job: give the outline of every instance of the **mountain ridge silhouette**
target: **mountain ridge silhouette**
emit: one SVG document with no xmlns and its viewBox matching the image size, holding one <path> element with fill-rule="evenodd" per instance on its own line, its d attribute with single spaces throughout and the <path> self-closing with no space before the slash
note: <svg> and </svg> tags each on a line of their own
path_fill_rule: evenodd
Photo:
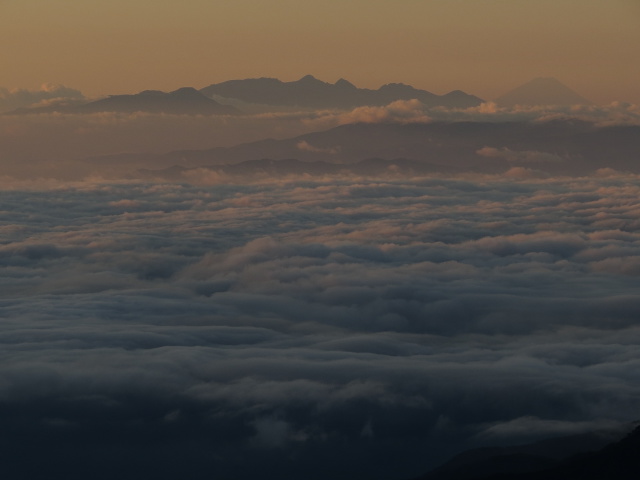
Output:
<svg viewBox="0 0 640 480">
<path fill-rule="evenodd" d="M 179 150 L 161 154 L 123 154 L 94 157 L 85 161 L 97 165 L 137 165 L 141 167 L 161 169 L 177 164 L 187 168 L 229 165 L 262 159 L 277 160 L 297 159 L 303 162 L 323 161 L 333 163 L 348 164 L 371 158 L 390 160 L 400 158 L 428 163 L 434 166 L 472 172 L 497 173 L 516 167 L 558 175 L 590 174 L 603 167 L 624 172 L 638 172 L 637 152 L 640 147 L 640 126 L 598 126 L 584 121 L 556 119 L 544 122 L 507 122 L 503 123 L 473 122 L 389 123 L 358 123 L 342 125 L 325 131 L 313 132 L 281 140 L 267 139 L 225 147 L 197 150 Z"/>
<path fill-rule="evenodd" d="M 401 83 L 388 83 L 376 90 L 361 88 L 342 78 L 333 84 L 319 80 L 311 75 L 306 75 L 297 81 L 285 82 L 275 78 L 253 78 L 227 81 L 202 88 L 200 91 L 206 95 L 234 99 L 249 103 L 277 106 L 292 106 L 314 108 L 352 108 L 362 106 L 382 106 L 398 100 L 408 100 L 417 99 L 427 106 L 432 107 L 440 106 L 454 108 L 467 108 L 480 105 L 484 100 L 457 90 L 444 95 L 438 95 Z"/>
<path fill-rule="evenodd" d="M 564 480 L 571 479 L 592 480 L 629 480 L 637 478 L 640 470 L 640 427 L 636 426 L 629 432 L 604 431 L 554 438 L 520 446 L 506 447 L 487 447 L 463 452 L 441 466 L 413 480 Z"/>
<path fill-rule="evenodd" d="M 111 95 L 101 99 L 77 105 L 54 105 L 42 107 L 21 108 L 7 113 L 9 114 L 48 113 L 53 112 L 81 114 L 86 113 L 114 112 L 123 113 L 133 113 L 137 112 L 175 114 L 204 115 L 217 115 L 222 114 L 229 115 L 241 113 L 238 109 L 232 106 L 222 104 L 204 95 L 192 87 L 183 87 L 170 92 L 165 92 L 157 90 L 145 90 L 135 94 Z"/>
</svg>

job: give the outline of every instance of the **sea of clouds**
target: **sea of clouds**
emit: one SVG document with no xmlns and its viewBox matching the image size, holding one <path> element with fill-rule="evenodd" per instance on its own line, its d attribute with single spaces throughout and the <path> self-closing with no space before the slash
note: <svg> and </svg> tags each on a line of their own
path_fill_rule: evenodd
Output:
<svg viewBox="0 0 640 480">
<path fill-rule="evenodd" d="M 595 176 L 534 179 L 500 175 L 401 177 L 272 178 L 249 183 L 104 181 L 3 180 L 0 216 L 0 446 L 7 457 L 6 470 L 33 479 L 64 473 L 67 478 L 164 478 L 401 479 L 421 474 L 462 449 L 483 445 L 508 444 L 611 427 L 638 419 L 640 392 L 640 199 L 640 177 L 601 171 Z"/>
</svg>

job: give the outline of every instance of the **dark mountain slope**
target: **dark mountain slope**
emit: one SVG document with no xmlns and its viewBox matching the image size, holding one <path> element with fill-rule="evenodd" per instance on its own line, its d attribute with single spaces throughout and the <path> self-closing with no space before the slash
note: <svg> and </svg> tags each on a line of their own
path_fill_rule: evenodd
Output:
<svg viewBox="0 0 640 480">
<path fill-rule="evenodd" d="M 261 159 L 281 160 L 294 159 L 306 162 L 320 161 L 341 164 L 347 164 L 373 158 L 391 160 L 401 158 L 464 171 L 503 172 L 512 167 L 518 167 L 555 174 L 581 175 L 591 173 L 601 168 L 610 168 L 622 171 L 640 172 L 638 157 L 640 150 L 640 126 L 615 126 L 599 127 L 587 122 L 556 120 L 547 122 L 480 123 L 476 122 L 392 124 L 351 124 L 283 140 L 270 139 L 238 145 L 234 147 L 192 151 L 177 151 L 162 155 L 120 155 L 94 158 L 90 161 L 106 164 L 127 164 L 160 169 L 175 165 L 190 167 L 232 164 Z"/>
<path fill-rule="evenodd" d="M 470 450 L 459 454 L 443 465 L 416 480 L 478 480 L 490 478 L 502 474 L 508 474 L 512 475 L 547 470 L 557 466 L 564 460 L 580 453 L 600 450 L 607 445 L 619 439 L 622 434 L 617 431 L 601 431 L 549 439 L 529 444 L 506 447 L 487 447 Z"/>
<path fill-rule="evenodd" d="M 588 480 L 635 480 L 640 478 L 640 426 L 619 442 L 610 445 L 595 453 L 588 453 L 576 456 L 564 462 L 559 466 L 549 469 L 527 474 L 507 474 L 488 477 L 492 480 L 567 480 L 571 479 Z"/>
<path fill-rule="evenodd" d="M 186 87 L 168 93 L 154 90 L 147 90 L 133 95 L 114 95 L 95 101 L 78 105 L 55 105 L 37 108 L 24 108 L 8 113 L 13 114 L 42 113 L 54 112 L 69 113 L 88 113 L 111 112 L 129 113 L 140 112 L 155 113 L 201 115 L 236 114 L 241 113 L 235 107 L 222 104 L 204 95 L 192 87 Z"/>
<path fill-rule="evenodd" d="M 510 447 L 489 447 L 470 450 L 457 455 L 448 462 L 415 480 L 597 480 L 623 480 L 640 478 L 640 427 L 636 427 L 632 432 L 626 435 L 619 430 L 601 431 L 549 439 L 529 444 Z"/>
</svg>

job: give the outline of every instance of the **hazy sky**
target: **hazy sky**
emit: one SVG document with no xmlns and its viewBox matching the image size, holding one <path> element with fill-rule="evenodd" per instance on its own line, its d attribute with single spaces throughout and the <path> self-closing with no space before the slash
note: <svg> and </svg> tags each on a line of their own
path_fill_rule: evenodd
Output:
<svg viewBox="0 0 640 480">
<path fill-rule="evenodd" d="M 459 88 L 489 99 L 536 76 L 555 76 L 595 102 L 622 100 L 640 102 L 637 86 L 640 75 L 640 0 L 313 0 L 161 0 L 91 0 L 0 0 L 0 86 L 34 88 L 45 82 L 61 83 L 83 90 L 86 94 L 126 93 L 148 88 L 171 89 L 187 85 L 200 87 L 227 79 L 266 76 L 292 81 L 308 73 L 330 82 L 342 76 L 361 86 L 376 87 L 389 82 L 404 82 L 439 93 Z"/>
</svg>

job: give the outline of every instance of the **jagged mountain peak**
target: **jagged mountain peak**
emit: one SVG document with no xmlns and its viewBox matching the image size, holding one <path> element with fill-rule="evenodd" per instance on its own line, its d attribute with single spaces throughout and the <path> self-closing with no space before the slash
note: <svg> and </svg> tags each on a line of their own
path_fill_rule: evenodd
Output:
<svg viewBox="0 0 640 480">
<path fill-rule="evenodd" d="M 310 108 L 341 108 L 346 109 L 368 105 L 386 105 L 397 100 L 417 99 L 427 106 L 439 106 L 465 108 L 480 105 L 483 101 L 471 95 L 461 94 L 454 98 L 442 96 L 401 83 L 389 83 L 376 90 L 357 87 L 343 78 L 334 83 L 323 82 L 311 75 L 307 75 L 294 82 L 282 82 L 278 81 L 264 82 L 251 79 L 231 81 L 209 85 L 200 91 L 210 97 L 214 96 L 237 100 L 244 102 L 264 105 L 291 106 Z"/>
<path fill-rule="evenodd" d="M 198 96 L 196 97 L 204 96 L 198 90 L 192 87 L 183 87 L 176 90 L 170 92 L 169 94 L 175 96 Z"/>
<path fill-rule="evenodd" d="M 301 83 L 314 84 L 323 85 L 326 83 L 316 78 L 312 75 L 308 74 L 301 78 L 297 83 Z"/>
<path fill-rule="evenodd" d="M 358 89 L 355 85 L 343 78 L 340 78 L 340 79 L 336 81 L 334 85 L 341 88 Z"/>
</svg>

